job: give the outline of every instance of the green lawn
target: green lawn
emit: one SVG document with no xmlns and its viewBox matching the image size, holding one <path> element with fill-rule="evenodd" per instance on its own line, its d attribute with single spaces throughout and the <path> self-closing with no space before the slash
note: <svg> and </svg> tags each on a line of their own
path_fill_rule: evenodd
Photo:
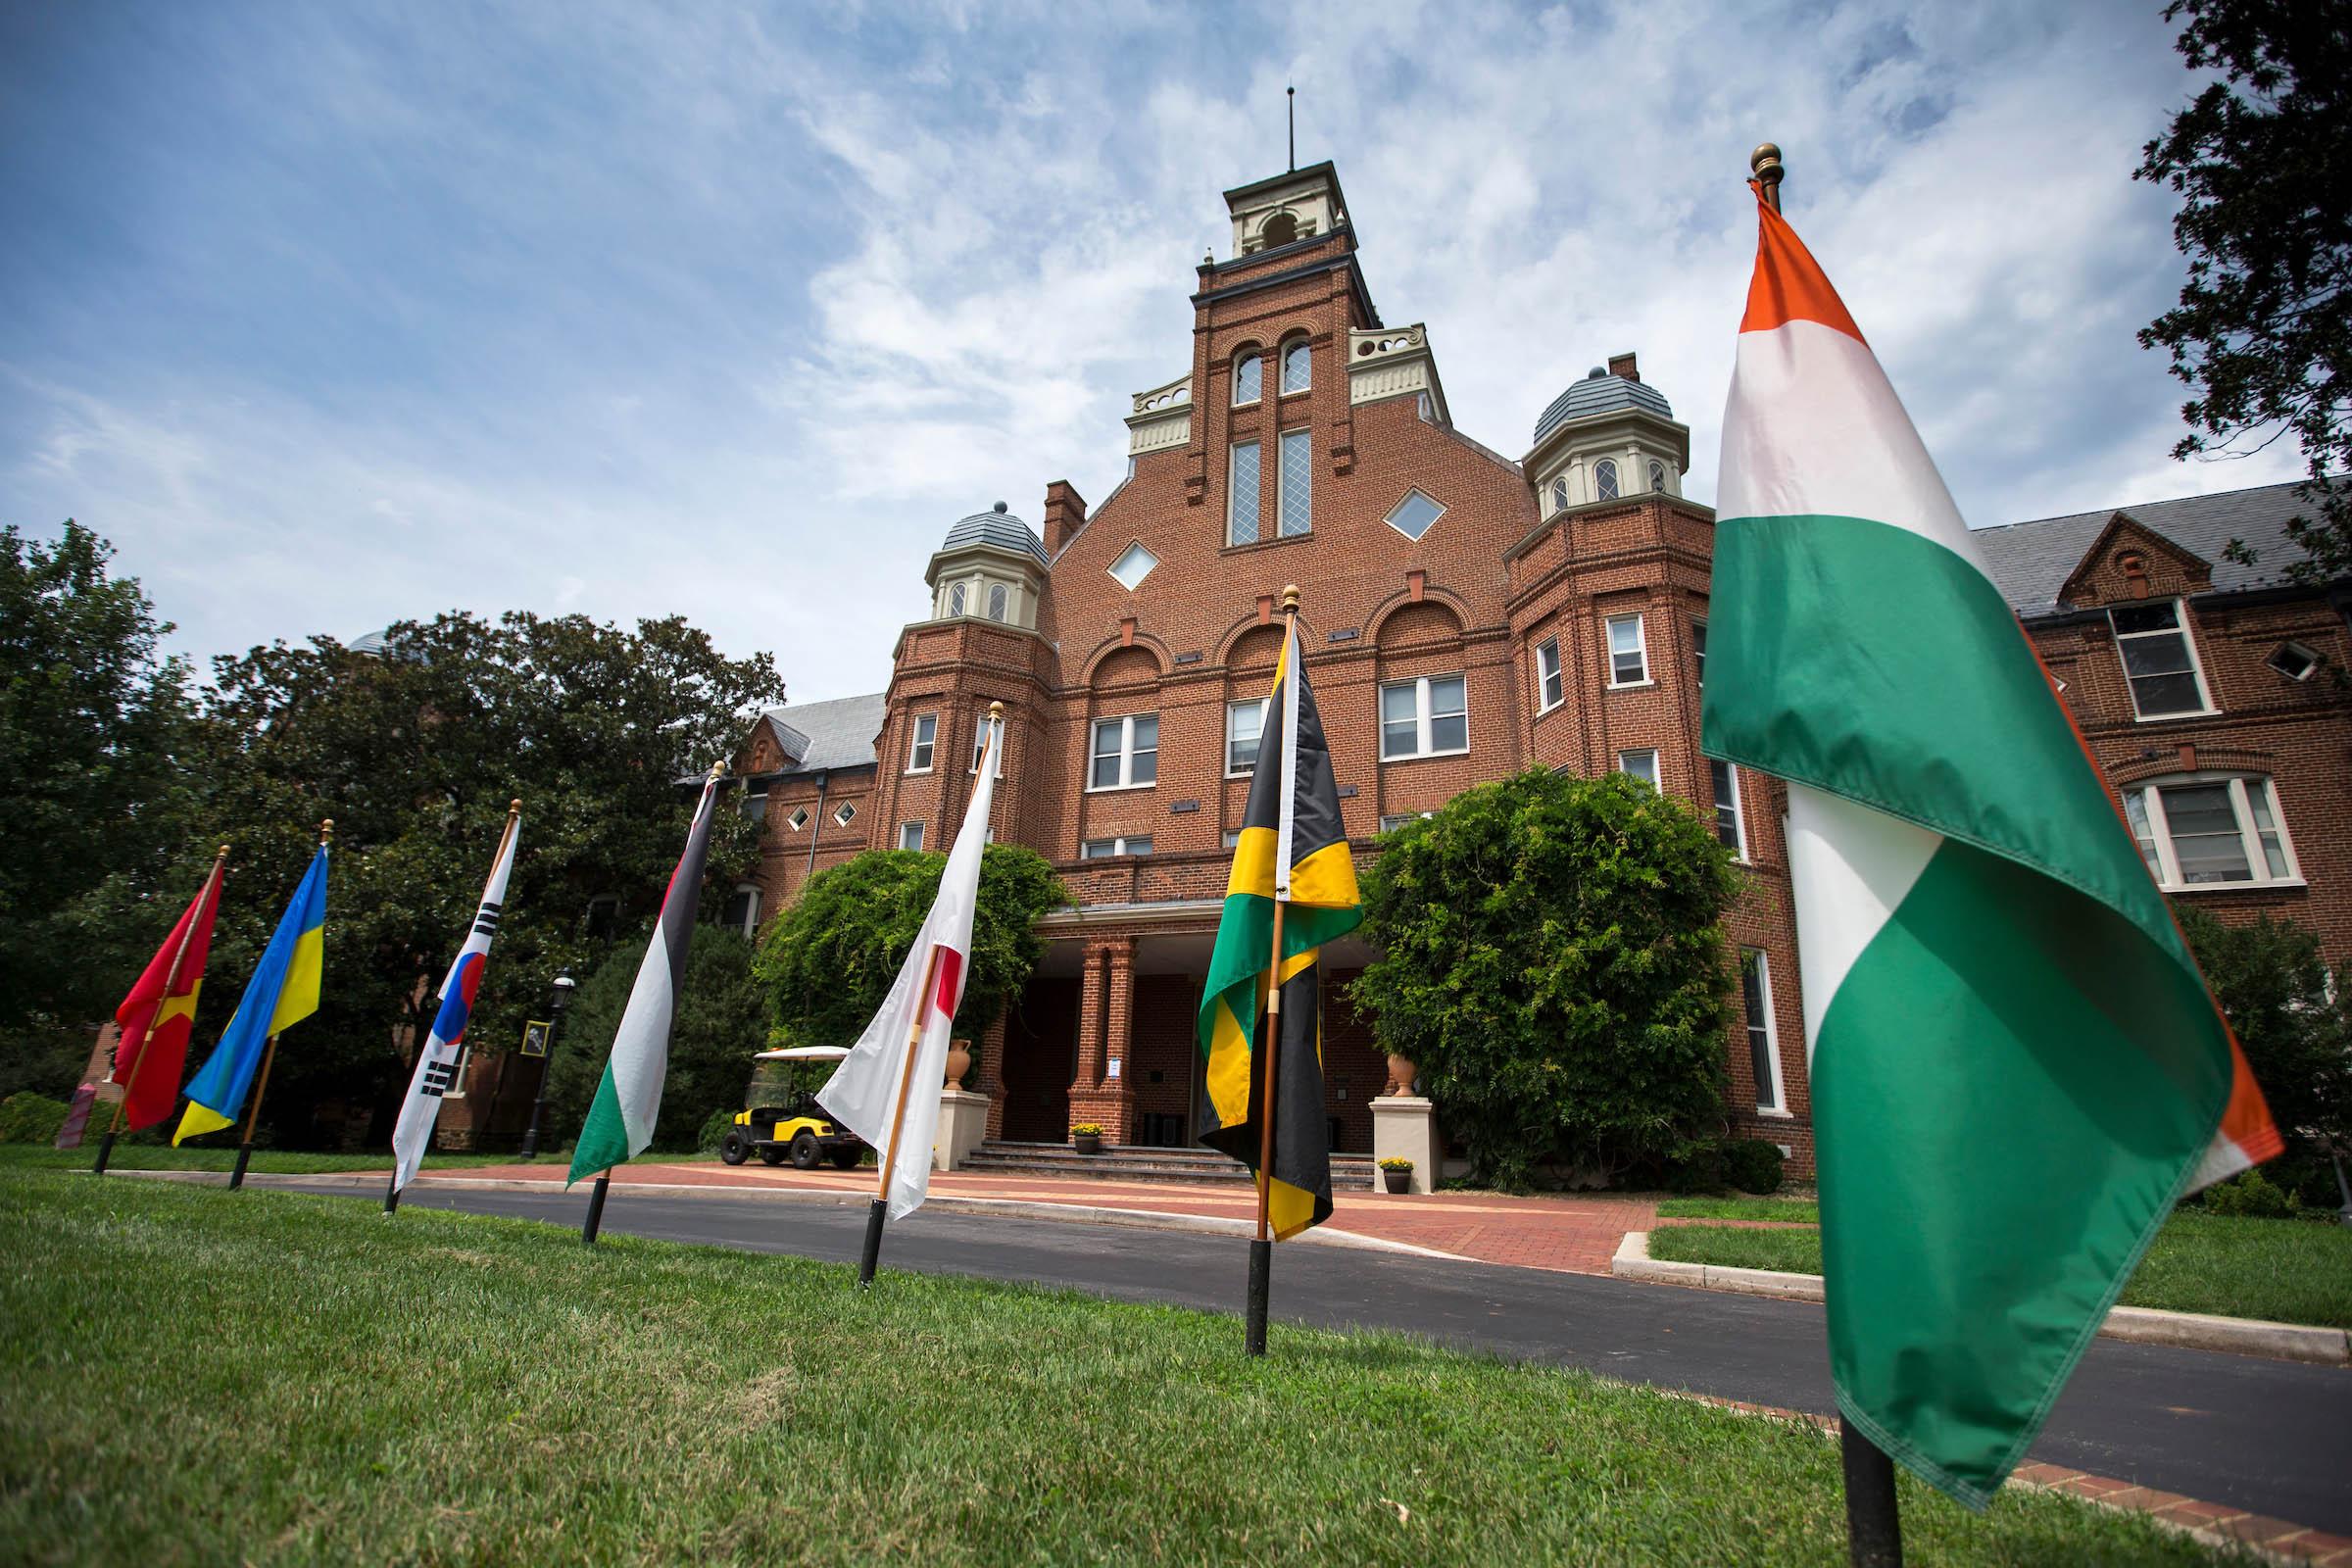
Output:
<svg viewBox="0 0 2352 1568">
<path fill-rule="evenodd" d="M 1660 1200 L 1656 1209 L 1660 1217 L 1819 1224 L 1818 1202 L 1808 1199 L 1728 1197 L 1724 1198 L 1677 1198 Z"/>
<path fill-rule="evenodd" d="M 1756 1419 L 1567 1371 L 1519 1367 L 1391 1337 L 1276 1329 L 1274 1354 L 1249 1363 L 1236 1320 L 977 1281 L 889 1273 L 861 1296 L 843 1266 L 612 1237 L 591 1251 L 568 1229 L 285 1194 L 85 1179 L 14 1167 L 0 1169 L 0 1534 L 17 1563 L 238 1561 L 1004 1563 L 1843 1562 L 1837 1447 L 1812 1428 Z M 2046 1494 L 2012 1494 L 1977 1517 L 1904 1483 L 1913 1560 L 1945 1564 L 2227 1562 L 2144 1521 Z"/>
<path fill-rule="evenodd" d="M 2231 1218 L 2185 1210 L 2174 1215 L 2158 1236 L 2120 1299 L 2131 1305 L 2352 1329 L 2352 1229 L 2303 1220 Z M 1820 1238 L 1816 1230 L 1767 1230 L 1705 1225 L 1659 1227 L 1649 1237 L 1653 1258 L 1817 1274 L 1821 1273 Z"/>
</svg>

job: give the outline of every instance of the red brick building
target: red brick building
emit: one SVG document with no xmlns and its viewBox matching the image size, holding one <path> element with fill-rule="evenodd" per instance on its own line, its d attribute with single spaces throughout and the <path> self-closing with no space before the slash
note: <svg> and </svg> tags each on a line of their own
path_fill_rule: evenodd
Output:
<svg viewBox="0 0 2352 1568">
<path fill-rule="evenodd" d="M 1682 495 L 1690 436 L 1629 353 L 1614 357 L 1544 409 L 1517 462 L 1453 427 L 1428 331 L 1386 323 L 1373 304 L 1338 176 L 1328 163 L 1228 191 L 1233 254 L 1196 269 L 1193 334 L 1181 373 L 1131 400 L 1128 477 L 1093 507 L 1064 481 L 1047 485 L 1038 531 L 1000 504 L 955 524 L 929 564 L 930 613 L 902 631 L 887 692 L 768 712 L 738 759 L 746 807 L 767 822 L 762 868 L 730 908 L 747 930 L 790 900 L 809 875 L 870 847 L 943 848 L 961 818 L 986 705 L 1003 700 L 1010 722 L 994 830 L 1054 859 L 1077 903 L 1042 922 L 1051 942 L 1041 972 L 983 1048 L 976 1085 L 993 1095 L 992 1136 L 1058 1143 L 1074 1118 L 1103 1122 L 1112 1142 L 1186 1144 L 1200 1078 L 1192 1029 L 1277 646 L 1281 587 L 1302 585 L 1301 626 L 1351 835 L 1365 858 L 1383 827 L 1529 765 L 1636 772 L 1712 811 L 1751 877 L 1728 926 L 1741 954 L 1743 1017 L 1726 1039 L 1734 1123 L 1811 1161 L 1798 969 L 1777 785 L 1701 757 L 1697 742 L 1714 514 Z M 2336 956 L 2352 956 L 2352 800 L 2347 800 L 2346 624 L 2340 602 L 2275 584 L 2289 495 L 2259 491 L 1985 531 L 1986 550 L 2118 786 L 2128 790 L 2159 875 L 2230 910 L 2281 907 L 2320 927 Z M 1367 1150 L 1385 1060 L 1337 993 L 1369 955 L 1347 943 L 1326 955 L 1329 1107 L 1340 1150 Z M 2230 537 L 2272 544 L 2260 570 L 2227 563 Z"/>
</svg>

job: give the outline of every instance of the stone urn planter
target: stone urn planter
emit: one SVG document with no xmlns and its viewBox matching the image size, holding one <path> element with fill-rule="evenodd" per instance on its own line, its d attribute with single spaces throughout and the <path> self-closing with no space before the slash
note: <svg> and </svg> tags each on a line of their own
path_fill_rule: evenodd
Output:
<svg viewBox="0 0 2352 1568">
<path fill-rule="evenodd" d="M 1390 1158 L 1380 1161 L 1380 1169 L 1385 1190 L 1392 1195 L 1411 1193 L 1413 1162 L 1409 1159 Z"/>
<path fill-rule="evenodd" d="M 1411 1095 L 1414 1081 L 1417 1074 L 1417 1066 L 1412 1060 L 1399 1054 L 1390 1054 L 1388 1059 L 1389 1080 L 1383 1092 L 1387 1096 L 1399 1097 Z"/>
<path fill-rule="evenodd" d="M 946 1057 L 946 1067 L 944 1089 L 949 1090 L 959 1090 L 963 1088 L 963 1079 L 973 1062 L 972 1042 L 964 1039 L 952 1039 Z"/>
<path fill-rule="evenodd" d="M 1076 1152 L 1082 1154 L 1099 1154 L 1102 1150 L 1102 1128 L 1096 1124 L 1087 1123 L 1073 1126 L 1071 1130 L 1072 1141 Z"/>
</svg>

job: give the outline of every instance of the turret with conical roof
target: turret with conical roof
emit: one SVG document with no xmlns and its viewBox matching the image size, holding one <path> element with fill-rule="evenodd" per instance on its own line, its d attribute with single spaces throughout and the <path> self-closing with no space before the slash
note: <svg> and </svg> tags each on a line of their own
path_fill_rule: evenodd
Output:
<svg viewBox="0 0 2352 1568">
<path fill-rule="evenodd" d="M 1532 448 L 1523 463 L 1545 515 L 1579 505 L 1627 499 L 1646 493 L 1677 495 L 1689 464 L 1689 428 L 1675 420 L 1667 397 L 1640 377 L 1636 354 L 1613 355 L 1605 368 L 1596 367 L 1553 400 L 1537 421 Z"/>
</svg>

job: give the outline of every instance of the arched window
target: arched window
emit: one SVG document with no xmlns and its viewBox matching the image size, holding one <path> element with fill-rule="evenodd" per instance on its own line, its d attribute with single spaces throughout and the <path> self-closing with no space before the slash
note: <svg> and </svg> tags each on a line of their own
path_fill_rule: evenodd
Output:
<svg viewBox="0 0 2352 1568">
<path fill-rule="evenodd" d="M 1277 212 L 1265 220 L 1260 229 L 1261 243 L 1267 248 L 1274 248 L 1294 242 L 1298 236 L 1298 222 L 1295 215 L 1287 212 Z"/>
<path fill-rule="evenodd" d="M 1667 490 L 1667 475 L 1665 466 L 1661 461 L 1653 460 L 1648 464 L 1649 487 L 1653 492 L 1662 493 Z"/>
<path fill-rule="evenodd" d="M 1619 477 L 1616 464 L 1610 459 L 1602 459 L 1594 466 L 1595 497 L 1602 501 L 1618 499 L 1620 494 Z"/>
<path fill-rule="evenodd" d="M 965 612 L 967 588 L 965 583 L 958 581 L 953 585 L 949 597 L 947 614 L 952 617 L 962 615 Z"/>
<path fill-rule="evenodd" d="M 987 603 L 987 617 L 996 621 L 1003 621 L 1006 619 L 1008 600 L 1008 587 L 1002 583 L 990 585 Z"/>
<path fill-rule="evenodd" d="M 1311 358 L 1308 344 L 1303 340 L 1298 340 L 1284 348 L 1281 365 L 1281 392 L 1286 395 L 1308 390 L 1311 383 Z"/>
<path fill-rule="evenodd" d="M 1261 397 L 1262 356 L 1252 351 L 1244 354 L 1236 363 L 1234 371 L 1232 403 L 1237 406 L 1254 403 Z"/>
<path fill-rule="evenodd" d="M 1569 505 L 1569 489 L 1566 478 L 1563 474 L 1551 481 L 1550 492 L 1552 508 L 1555 512 L 1566 509 Z"/>
</svg>

